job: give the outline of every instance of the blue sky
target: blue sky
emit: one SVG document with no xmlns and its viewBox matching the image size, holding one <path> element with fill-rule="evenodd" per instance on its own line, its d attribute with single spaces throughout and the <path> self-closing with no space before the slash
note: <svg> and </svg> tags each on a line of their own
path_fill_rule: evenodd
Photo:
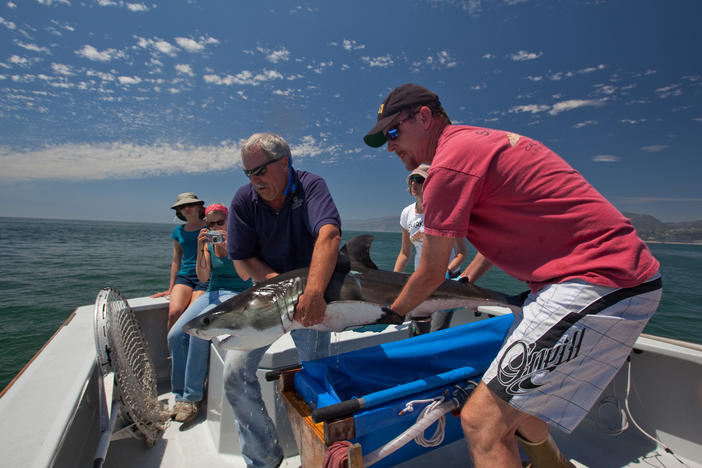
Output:
<svg viewBox="0 0 702 468">
<path fill-rule="evenodd" d="M 361 138 L 373 124 L 379 104 L 393 87 L 410 81 L 435 90 L 454 123 L 506 129 L 543 141 L 563 157 L 622 211 L 651 214 L 664 221 L 702 220 L 702 35 L 698 24 L 702 14 L 702 2 L 689 0 L 662 1 L 447 0 L 320 2 L 265 1 L 12 0 L 0 5 L 0 216 L 15 216 L 169 222 L 174 218 L 170 207 L 179 192 L 192 191 L 207 202 L 228 203 L 236 189 L 247 182 L 240 167 L 239 142 L 258 130 L 278 132 L 292 145 L 295 167 L 325 176 L 344 220 L 397 215 L 412 200 L 405 187 L 406 170 L 395 154 L 365 146 Z"/>
</svg>

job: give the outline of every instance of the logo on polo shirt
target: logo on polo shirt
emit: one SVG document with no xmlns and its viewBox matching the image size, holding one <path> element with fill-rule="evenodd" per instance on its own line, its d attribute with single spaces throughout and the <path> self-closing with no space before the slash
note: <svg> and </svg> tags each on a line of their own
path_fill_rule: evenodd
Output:
<svg viewBox="0 0 702 468">
<path fill-rule="evenodd" d="M 292 201 L 291 209 L 296 209 L 302 206 L 303 206 L 304 200 L 301 198 L 295 195 Z"/>
</svg>

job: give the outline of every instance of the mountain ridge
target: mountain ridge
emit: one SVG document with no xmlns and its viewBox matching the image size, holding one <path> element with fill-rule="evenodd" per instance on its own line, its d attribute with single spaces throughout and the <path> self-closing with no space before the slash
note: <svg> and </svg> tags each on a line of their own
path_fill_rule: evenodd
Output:
<svg viewBox="0 0 702 468">
<path fill-rule="evenodd" d="M 702 243 L 702 220 L 682 222 L 663 222 L 651 215 L 625 212 L 624 216 L 630 219 L 639 236 L 644 240 L 650 242 L 677 243 Z M 401 232 L 399 221 L 399 216 L 385 216 L 365 219 L 350 219 L 342 221 L 342 227 L 349 230 L 358 231 L 385 232 Z"/>
</svg>

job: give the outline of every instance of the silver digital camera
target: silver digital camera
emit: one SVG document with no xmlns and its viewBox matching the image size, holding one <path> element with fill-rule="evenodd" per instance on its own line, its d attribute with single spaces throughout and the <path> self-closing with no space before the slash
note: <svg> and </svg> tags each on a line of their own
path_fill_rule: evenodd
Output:
<svg viewBox="0 0 702 468">
<path fill-rule="evenodd" d="M 211 242 L 215 244 L 222 243 L 224 240 L 224 233 L 221 231 L 211 231 L 210 234 Z"/>
</svg>

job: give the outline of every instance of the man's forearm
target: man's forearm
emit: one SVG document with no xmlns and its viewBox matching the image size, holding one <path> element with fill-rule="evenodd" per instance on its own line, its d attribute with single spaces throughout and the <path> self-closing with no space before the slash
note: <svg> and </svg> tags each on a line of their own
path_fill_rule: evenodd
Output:
<svg viewBox="0 0 702 468">
<path fill-rule="evenodd" d="M 390 308 L 399 315 L 403 316 L 423 302 L 445 279 L 446 270 L 453 245 L 453 238 L 448 238 L 425 235 L 422 251 L 422 256 L 418 269 L 413 273 Z"/>
<path fill-rule="evenodd" d="M 445 279 L 445 269 L 439 270 L 422 269 L 421 263 L 419 269 L 412 274 L 397 298 L 390 307 L 397 314 L 403 316 L 423 302 Z"/>
<path fill-rule="evenodd" d="M 486 272 L 492 267 L 492 263 L 480 253 L 478 252 L 474 258 L 464 271 L 460 276 L 462 277 L 466 277 L 470 283 L 473 283 L 479 279 Z"/>
<path fill-rule="evenodd" d="M 233 260 L 236 270 L 242 272 L 256 281 L 261 282 L 271 278 L 277 276 L 279 272 L 276 272 L 260 259 L 254 257 L 249 259 L 237 260 Z"/>
<path fill-rule="evenodd" d="M 326 224 L 320 230 L 314 248 L 309 271 L 305 292 L 319 294 L 325 291 L 336 265 L 340 242 L 340 233 L 337 226 L 330 224 Z"/>
</svg>

